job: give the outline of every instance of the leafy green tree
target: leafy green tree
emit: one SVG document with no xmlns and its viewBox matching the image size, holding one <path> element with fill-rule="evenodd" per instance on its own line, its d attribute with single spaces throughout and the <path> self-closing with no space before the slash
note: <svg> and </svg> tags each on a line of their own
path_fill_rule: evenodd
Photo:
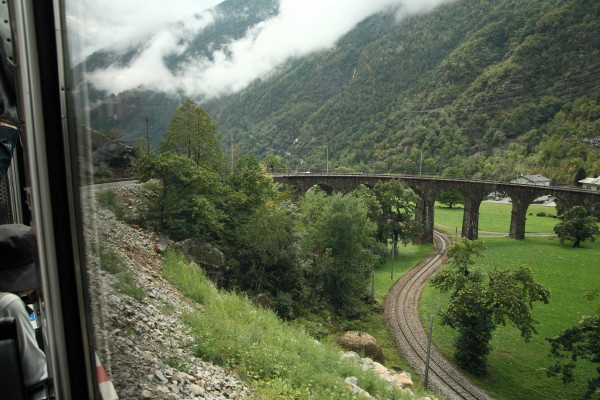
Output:
<svg viewBox="0 0 600 400">
<path fill-rule="evenodd" d="M 516 270 L 490 271 L 486 280 L 483 273 L 468 267 L 474 264 L 473 257 L 482 255 L 485 246 L 483 242 L 476 240 L 472 241 L 462 237 L 448 251 L 450 263 L 454 268 L 441 271 L 430 282 L 443 293 L 450 292 L 450 300 L 447 308 L 442 314 L 442 324 L 447 325 L 457 330 L 459 334 L 455 343 L 455 356 L 457 364 L 462 368 L 477 375 L 484 375 L 487 371 L 486 358 L 491 348 L 490 343 L 493 330 L 499 325 L 505 325 L 508 320 L 519 329 L 523 338 L 527 341 L 536 331 L 534 326 L 536 322 L 531 315 L 532 303 L 536 301 L 548 302 L 550 292 L 534 280 L 532 271 L 526 267 Z"/>
<path fill-rule="evenodd" d="M 161 152 L 172 152 L 189 158 L 197 165 L 212 170 L 223 171 L 225 164 L 225 160 L 220 147 L 221 136 L 217 133 L 217 125 L 213 123 L 211 118 L 206 111 L 191 99 L 186 98 L 174 112 L 171 118 L 167 131 L 164 135 L 165 139 L 160 146 Z"/>
<path fill-rule="evenodd" d="M 149 147 L 147 139 L 143 137 L 139 137 L 135 139 L 134 145 L 134 149 L 136 156 L 136 157 L 140 158 L 145 155 L 149 153 Z"/>
<path fill-rule="evenodd" d="M 257 208 L 265 204 L 265 202 L 276 199 L 278 195 L 277 188 L 271 178 L 265 176 L 260 164 L 254 156 L 243 156 L 238 161 L 233 172 L 230 175 L 228 188 L 229 192 L 229 207 L 228 211 L 231 217 L 238 221 L 249 215 Z"/>
<path fill-rule="evenodd" d="M 600 399 L 600 365 L 600 331 L 600 308 L 596 315 L 585 316 L 574 326 L 564 330 L 555 337 L 546 339 L 551 344 L 550 355 L 558 360 L 548 369 L 547 374 L 550 376 L 560 376 L 564 383 L 569 383 L 574 381 L 574 368 L 579 360 L 587 360 L 597 365 L 596 370 L 597 376 L 588 381 L 588 389 L 582 398 L 583 400 Z M 585 295 L 590 299 L 597 297 L 600 293 L 600 288 L 594 291 Z"/>
<path fill-rule="evenodd" d="M 159 155 L 150 154 L 142 158 L 135 166 L 135 176 L 142 182 L 147 182 L 154 178 L 158 181 L 149 183 L 149 187 L 153 194 L 147 197 L 148 205 L 147 219 L 150 226 L 177 239 L 193 237 L 207 238 L 216 238 L 222 235 L 223 223 L 225 216 L 219 206 L 225 195 L 219 177 L 216 173 L 195 165 L 193 161 L 186 157 L 174 153 L 166 152 Z"/>
<path fill-rule="evenodd" d="M 454 188 L 445 191 L 440 194 L 437 200 L 441 203 L 447 205 L 450 209 L 455 205 L 464 204 L 464 196 L 460 190 Z"/>
<path fill-rule="evenodd" d="M 368 212 L 368 217 L 374 222 L 379 220 L 383 212 L 380 204 L 374 191 L 365 185 L 361 184 L 354 189 L 349 195 L 354 196 L 360 198 L 367 208 Z"/>
<path fill-rule="evenodd" d="M 390 237 L 395 245 L 399 241 L 405 244 L 415 240 L 422 229 L 421 224 L 414 220 L 416 203 L 420 200 L 420 197 L 410 189 L 403 186 L 401 182 L 397 180 L 390 180 L 385 182 L 381 182 L 375 185 L 374 192 L 381 206 L 382 212 L 377 220 L 378 228 L 378 239 L 385 243 Z"/>
<path fill-rule="evenodd" d="M 581 244 L 581 242 L 588 241 L 594 242 L 596 238 L 600 235 L 600 228 L 598 227 L 597 220 L 594 216 L 589 215 L 583 206 L 576 206 L 564 212 L 563 217 L 563 221 L 554 226 L 554 231 L 560 239 L 561 243 L 565 241 L 569 241 L 573 242 L 572 247 L 579 248 Z"/>
<path fill-rule="evenodd" d="M 263 161 L 263 164 L 266 172 L 271 173 L 284 172 L 290 169 L 286 165 L 282 163 L 281 158 L 273 154 L 269 154 Z"/>
<path fill-rule="evenodd" d="M 267 291 L 274 295 L 284 292 L 288 293 L 298 291 L 303 281 L 298 243 L 300 239 L 296 229 L 296 221 L 298 214 L 296 207 L 291 203 L 278 204 L 264 204 L 255 210 L 246 223 L 241 226 L 238 238 L 236 257 L 242 265 L 240 265 L 237 282 L 240 287 L 250 289 L 257 292 Z"/>
<path fill-rule="evenodd" d="M 309 283 L 313 288 L 322 288 L 320 294 L 338 313 L 349 314 L 355 312 L 360 298 L 366 291 L 368 280 L 368 273 L 376 259 L 370 250 L 373 243 L 376 226 L 367 216 L 368 210 L 360 198 L 353 196 L 343 196 L 338 193 L 328 196 L 322 190 L 314 189 L 308 192 L 300 203 L 301 218 L 300 228 L 304 236 L 304 247 L 311 256 L 312 272 Z"/>
</svg>

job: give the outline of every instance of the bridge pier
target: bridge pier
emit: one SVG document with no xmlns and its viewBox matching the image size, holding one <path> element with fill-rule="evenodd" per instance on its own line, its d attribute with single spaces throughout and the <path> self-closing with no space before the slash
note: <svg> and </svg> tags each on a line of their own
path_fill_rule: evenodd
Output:
<svg viewBox="0 0 600 400">
<path fill-rule="evenodd" d="M 481 203 L 484 198 L 486 193 L 482 191 L 472 191 L 464 196 L 464 209 L 461 236 L 473 240 L 478 239 L 478 230 L 479 210 Z"/>
<path fill-rule="evenodd" d="M 536 199 L 536 193 L 529 193 L 525 190 L 521 190 L 521 193 L 508 193 L 511 195 L 512 203 L 511 220 L 510 224 L 509 237 L 520 240 L 525 239 L 526 216 L 527 210 L 530 204 Z"/>
<path fill-rule="evenodd" d="M 415 215 L 415 219 L 421 223 L 423 227 L 423 233 L 417 242 L 418 244 L 433 243 L 434 219 L 434 206 L 438 193 L 433 191 L 419 191 L 418 193 L 421 197 L 420 201 L 417 205 Z"/>
</svg>

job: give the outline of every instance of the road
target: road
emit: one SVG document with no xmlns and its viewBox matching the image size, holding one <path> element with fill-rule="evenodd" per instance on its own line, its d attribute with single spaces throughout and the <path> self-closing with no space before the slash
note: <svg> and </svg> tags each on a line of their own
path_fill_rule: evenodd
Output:
<svg viewBox="0 0 600 400">
<path fill-rule="evenodd" d="M 435 251 L 430 254 L 427 259 L 400 278 L 388 294 L 385 304 L 385 318 L 395 338 L 398 347 L 414 370 L 424 378 L 426 357 L 427 335 L 422 324 L 418 308 L 420 294 L 430 277 L 445 264 L 445 253 L 450 241 L 445 235 L 435 231 L 434 236 Z M 429 385 L 447 397 L 452 400 L 494 400 L 491 396 L 475 385 L 455 367 L 451 365 L 436 347 L 432 344 L 429 375 Z"/>
</svg>

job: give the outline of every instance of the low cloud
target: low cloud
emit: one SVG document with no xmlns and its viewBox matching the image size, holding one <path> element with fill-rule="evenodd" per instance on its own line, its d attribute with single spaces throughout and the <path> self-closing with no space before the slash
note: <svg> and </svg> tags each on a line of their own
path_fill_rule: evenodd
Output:
<svg viewBox="0 0 600 400">
<path fill-rule="evenodd" d="M 281 0 L 278 15 L 251 28 L 244 38 L 231 42 L 223 48 L 213 52 L 211 59 L 201 58 L 189 60 L 174 73 L 167 69 L 162 59 L 165 55 L 184 52 L 186 44 L 185 39 L 197 33 L 212 21 L 212 14 L 206 12 L 195 18 L 182 18 L 182 23 L 176 24 L 164 22 L 154 30 L 149 29 L 151 24 L 146 23 L 128 37 L 130 42 L 111 46 L 130 46 L 133 39 L 147 37 L 150 31 L 155 32 L 134 61 L 126 68 L 112 67 L 89 75 L 90 80 L 96 87 L 114 93 L 140 87 L 172 93 L 178 92 L 196 98 L 209 98 L 236 92 L 244 88 L 257 78 L 265 78 L 291 57 L 299 57 L 331 48 L 340 38 L 368 16 L 390 8 L 396 9 L 399 17 L 430 10 L 446 0 L 375 0 L 355 2 L 344 0 Z M 176 0 L 183 2 L 192 0 Z"/>
<path fill-rule="evenodd" d="M 224 0 L 169 0 L 169 2 L 120 0 L 82 0 L 66 2 L 67 25 L 73 62 L 77 63 L 95 51 L 101 49 L 123 50 L 149 39 L 159 32 L 170 29 L 174 23 L 185 21 L 189 24 L 194 21 L 194 14 L 200 13 L 218 4 Z"/>
</svg>

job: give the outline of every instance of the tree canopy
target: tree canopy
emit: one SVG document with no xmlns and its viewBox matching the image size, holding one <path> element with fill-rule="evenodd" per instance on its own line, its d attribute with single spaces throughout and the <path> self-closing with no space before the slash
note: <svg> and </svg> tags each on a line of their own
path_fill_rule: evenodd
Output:
<svg viewBox="0 0 600 400">
<path fill-rule="evenodd" d="M 420 198 L 413 190 L 402 185 L 401 181 L 395 180 L 389 180 L 389 181 L 377 183 L 373 190 L 380 205 L 381 209 L 381 213 L 375 221 L 378 223 L 378 237 L 383 241 L 390 239 L 395 243 L 399 241 L 405 244 L 416 239 L 418 235 L 422 230 L 421 224 L 414 220 L 416 204 L 419 202 Z"/>
<path fill-rule="evenodd" d="M 451 208 L 455 205 L 464 204 L 464 196 L 460 190 L 452 188 L 441 193 L 438 197 L 437 201 Z"/>
<path fill-rule="evenodd" d="M 196 165 L 187 157 L 168 152 L 159 155 L 151 154 L 145 156 L 135 165 L 135 175 L 142 183 L 158 178 L 158 182 L 152 183 L 148 186 L 154 195 L 147 197 L 148 210 L 146 217 L 150 226 L 159 231 L 169 234 L 175 239 L 181 239 L 190 237 L 217 238 L 221 236 L 225 217 L 221 207 L 225 192 L 220 182 L 220 177 L 214 172 Z"/>
<path fill-rule="evenodd" d="M 587 360 L 596 365 L 597 376 L 588 382 L 588 389 L 582 398 L 585 400 L 600 399 L 600 308 L 595 315 L 585 316 L 574 326 L 566 329 L 561 332 L 554 338 L 547 338 L 551 346 L 550 353 L 552 357 L 557 358 L 557 361 L 549 368 L 547 372 L 549 376 L 560 376 L 564 383 L 569 383 L 574 381 L 574 369 L 579 360 Z M 586 294 L 589 299 L 593 299 L 599 295 L 600 289 L 596 289 L 594 292 Z"/>
<path fill-rule="evenodd" d="M 368 273 L 377 259 L 370 250 L 374 241 L 375 224 L 369 220 L 367 208 L 360 198 L 353 196 L 344 196 L 338 193 L 329 196 L 321 190 L 314 188 L 308 192 L 300 203 L 301 219 L 301 228 L 305 233 L 305 248 L 310 255 L 314 274 L 312 280 L 315 287 L 322 287 L 322 295 L 339 313 L 353 313 L 361 297 L 366 291 Z"/>
<path fill-rule="evenodd" d="M 596 238 L 600 235 L 600 228 L 598 227 L 597 220 L 594 216 L 589 215 L 586 209 L 582 206 L 576 206 L 571 208 L 563 213 L 563 221 L 554 226 L 554 230 L 560 239 L 561 243 L 565 241 L 573 242 L 572 247 L 579 248 L 582 242 L 587 241 L 594 242 Z"/>
<path fill-rule="evenodd" d="M 180 106 L 174 111 L 163 141 L 160 147 L 162 152 L 169 151 L 189 158 L 197 165 L 213 170 L 222 170 L 224 167 L 224 158 L 220 146 L 221 137 L 217 131 L 217 126 L 205 110 L 192 100 L 188 98 L 183 100 Z"/>
<path fill-rule="evenodd" d="M 485 245 L 482 241 L 462 238 L 449 248 L 448 255 L 452 269 L 441 270 L 430 282 L 442 292 L 450 292 L 450 300 L 447 308 L 442 314 L 442 323 L 456 329 L 459 333 L 455 343 L 455 356 L 458 366 L 477 375 L 484 375 L 487 371 L 486 358 L 490 350 L 490 342 L 493 330 L 499 325 L 504 325 L 509 321 L 518 328 L 523 338 L 528 341 L 535 332 L 535 321 L 531 313 L 533 302 L 540 301 L 547 304 L 549 300 L 549 291 L 534 280 L 533 272 L 527 268 L 521 268 L 517 270 L 492 270 L 487 272 L 487 278 L 482 271 L 468 267 L 475 264 L 473 257 L 482 255 Z"/>
</svg>

